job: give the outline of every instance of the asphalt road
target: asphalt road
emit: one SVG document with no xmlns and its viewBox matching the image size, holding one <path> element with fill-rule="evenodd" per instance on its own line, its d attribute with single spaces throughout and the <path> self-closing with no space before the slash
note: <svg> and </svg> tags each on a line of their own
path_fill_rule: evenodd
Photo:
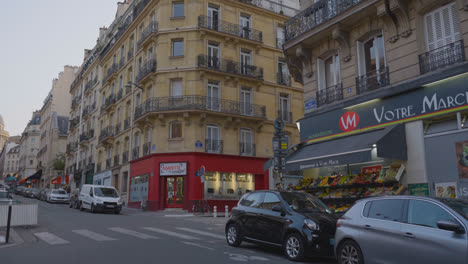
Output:
<svg viewBox="0 0 468 264">
<path fill-rule="evenodd" d="M 18 198 L 24 200 L 28 200 L 39 204 L 39 226 L 30 228 L 19 228 L 15 229 L 25 242 L 9 247 L 0 247 L 0 263 L 36 263 L 65 263 L 69 264 L 98 263 L 126 264 L 149 263 L 263 263 L 267 264 L 292 263 L 286 259 L 279 248 L 261 246 L 248 243 L 244 243 L 238 248 L 229 247 L 226 243 L 224 236 L 224 218 L 218 218 L 182 215 L 176 212 L 142 212 L 138 210 L 124 209 L 121 215 L 107 214 L 93 214 L 89 212 L 72 209 L 63 204 L 51 204 L 30 199 Z M 308 259 L 302 263 L 336 263 L 329 259 Z"/>
</svg>

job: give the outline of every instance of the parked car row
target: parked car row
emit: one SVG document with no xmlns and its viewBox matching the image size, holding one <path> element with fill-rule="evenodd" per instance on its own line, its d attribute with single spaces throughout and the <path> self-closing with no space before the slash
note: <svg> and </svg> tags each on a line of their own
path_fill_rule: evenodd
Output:
<svg viewBox="0 0 468 264">
<path fill-rule="evenodd" d="M 290 260 L 298 261 L 307 256 L 335 256 L 340 264 L 405 263 L 443 263 L 464 264 L 468 263 L 468 202 L 464 200 L 406 196 L 389 196 L 370 198 L 358 201 L 340 219 L 316 197 L 302 192 L 258 191 L 245 194 L 232 211 L 232 215 L 226 224 L 225 230 L 227 243 L 231 246 L 237 247 L 244 241 L 282 247 L 285 254 Z"/>
<path fill-rule="evenodd" d="M 61 203 L 68 203 L 70 198 L 69 194 L 67 193 L 62 189 L 46 189 L 28 188 L 21 186 L 20 186 L 15 189 L 15 194 L 21 195 L 28 198 L 34 198 L 43 201 Z"/>
</svg>

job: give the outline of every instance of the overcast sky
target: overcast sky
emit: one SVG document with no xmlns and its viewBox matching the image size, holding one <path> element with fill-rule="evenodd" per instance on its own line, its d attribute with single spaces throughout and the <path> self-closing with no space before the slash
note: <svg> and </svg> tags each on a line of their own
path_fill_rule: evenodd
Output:
<svg viewBox="0 0 468 264">
<path fill-rule="evenodd" d="M 63 70 L 63 65 L 81 65 L 85 48 L 92 49 L 98 36 L 99 26 L 109 26 L 113 21 L 117 7 L 117 0 L 11 0 L 2 2 L 2 14 L 0 18 L 0 50 L 2 54 L 0 58 L 0 114 L 4 119 L 7 131 L 13 136 L 22 133 L 34 110 L 40 109 L 44 100 L 51 88 L 53 79 L 58 77 L 58 73 Z"/>
</svg>

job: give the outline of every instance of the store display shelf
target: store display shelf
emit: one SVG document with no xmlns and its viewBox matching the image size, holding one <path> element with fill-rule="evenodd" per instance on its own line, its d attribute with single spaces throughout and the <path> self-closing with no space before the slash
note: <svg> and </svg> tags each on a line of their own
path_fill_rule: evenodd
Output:
<svg viewBox="0 0 468 264">
<path fill-rule="evenodd" d="M 360 188 L 364 187 L 369 188 L 386 187 L 390 187 L 395 185 L 399 183 L 398 181 L 394 180 L 393 181 L 389 181 L 381 183 L 374 182 L 368 183 L 358 183 L 347 185 L 323 186 L 305 187 L 307 188 L 297 189 L 298 190 L 306 190 L 304 191 L 312 190 L 333 189 L 342 189 L 347 188 L 345 189 L 354 188 Z"/>
</svg>

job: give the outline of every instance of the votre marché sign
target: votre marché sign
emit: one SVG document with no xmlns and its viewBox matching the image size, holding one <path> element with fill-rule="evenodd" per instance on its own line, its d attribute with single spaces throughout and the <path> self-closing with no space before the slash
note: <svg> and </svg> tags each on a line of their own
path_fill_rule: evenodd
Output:
<svg viewBox="0 0 468 264">
<path fill-rule="evenodd" d="M 425 86 L 403 94 L 383 99 L 379 99 L 347 108 L 334 110 L 327 113 L 309 117 L 300 121 L 301 132 L 300 130 L 301 141 L 307 141 L 312 142 L 344 135 L 355 133 L 404 122 L 408 122 L 416 120 L 468 109 L 468 73 L 458 76 L 434 83 Z"/>
</svg>

